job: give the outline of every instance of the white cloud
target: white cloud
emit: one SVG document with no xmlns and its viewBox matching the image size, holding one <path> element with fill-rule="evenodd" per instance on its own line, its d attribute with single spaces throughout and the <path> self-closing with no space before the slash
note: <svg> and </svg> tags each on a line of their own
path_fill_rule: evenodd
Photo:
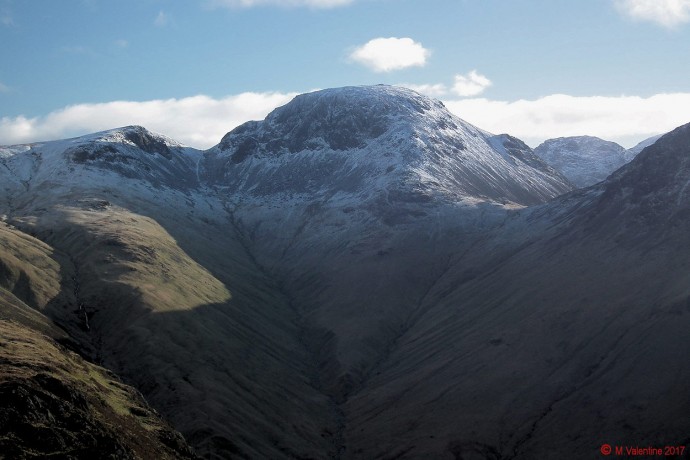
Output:
<svg viewBox="0 0 690 460">
<path fill-rule="evenodd" d="M 0 145 L 5 145 L 66 138 L 133 124 L 141 125 L 153 131 L 161 133 L 185 144 L 199 148 L 208 148 L 218 143 L 224 134 L 248 120 L 262 119 L 273 109 L 290 101 L 297 93 L 244 93 L 219 99 L 202 95 L 178 99 L 156 100 L 142 102 L 118 101 L 95 104 L 80 104 L 66 107 L 41 117 L 29 118 L 22 116 L 0 118 Z"/>
<path fill-rule="evenodd" d="M 680 125 L 690 122 L 690 93 L 678 93 L 674 94 L 660 94 L 645 98 L 633 96 L 607 97 L 577 97 L 565 95 L 552 95 L 535 100 L 495 101 L 480 98 L 443 101 L 449 110 L 470 123 L 494 133 L 508 133 L 517 137 L 534 146 L 549 138 L 580 135 L 590 135 L 617 142 L 628 147 L 650 136 L 668 131 Z"/>
<path fill-rule="evenodd" d="M 456 75 L 454 85 L 452 89 L 455 94 L 462 97 L 473 96 L 479 95 L 487 88 L 493 84 L 488 78 L 480 74 L 475 70 L 473 70 L 466 75 Z"/>
<path fill-rule="evenodd" d="M 10 91 L 10 88 L 6 85 L 1 82 L 0 83 L 0 93 L 5 93 Z"/>
<path fill-rule="evenodd" d="M 437 98 L 445 95 L 449 92 L 445 84 L 400 84 L 399 86 L 405 87 L 427 96 Z"/>
<path fill-rule="evenodd" d="M 207 3 L 212 7 L 247 8 L 258 6 L 300 7 L 318 8 L 322 9 L 338 7 L 348 5 L 354 2 L 354 0 L 209 0 Z"/>
<path fill-rule="evenodd" d="M 577 97 L 565 95 L 553 95 L 534 100 L 498 101 L 479 98 L 444 100 L 445 104 L 453 113 L 483 129 L 496 133 L 509 133 L 535 146 L 547 138 L 578 135 L 591 135 L 614 141 L 628 147 L 647 137 L 668 131 L 680 125 L 690 122 L 690 93 L 660 94 L 645 98 L 632 96 L 608 97 Z M 0 145 L 4 145 L 65 138 L 133 124 L 138 124 L 189 145 L 199 148 L 207 148 L 218 143 L 224 134 L 248 120 L 262 119 L 274 108 L 288 102 L 296 93 L 244 93 L 217 99 L 202 95 L 178 99 L 156 100 L 142 102 L 118 101 L 96 104 L 81 104 L 67 107 L 40 117 L 29 118 L 21 116 L 0 118 Z"/>
<path fill-rule="evenodd" d="M 117 41 L 116 39 L 114 43 L 117 47 L 122 48 L 126 48 L 129 46 L 129 42 L 127 40 L 123 39 L 118 39 Z"/>
<path fill-rule="evenodd" d="M 389 38 L 376 38 L 357 48 L 350 55 L 351 59 L 371 69 L 376 72 L 387 72 L 412 67 L 423 67 L 431 52 L 410 38 L 399 38 L 391 37 Z"/>
<path fill-rule="evenodd" d="M 616 5 L 620 11 L 634 19 L 654 22 L 666 27 L 671 28 L 690 21 L 690 0 L 615 0 Z"/>
<path fill-rule="evenodd" d="M 167 26 L 170 22 L 170 17 L 168 14 L 161 10 L 158 14 L 154 20 L 154 25 L 157 27 L 163 27 Z"/>
</svg>

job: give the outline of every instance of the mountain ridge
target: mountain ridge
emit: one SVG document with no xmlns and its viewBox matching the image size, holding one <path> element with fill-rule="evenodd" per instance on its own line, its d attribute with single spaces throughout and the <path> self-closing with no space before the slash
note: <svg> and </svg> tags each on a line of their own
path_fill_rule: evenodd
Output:
<svg viewBox="0 0 690 460">
<path fill-rule="evenodd" d="M 205 170 L 218 172 L 211 182 L 238 187 L 249 195 L 268 195 L 288 191 L 310 194 L 335 195 L 339 192 L 372 195 L 371 182 L 379 189 L 417 189 L 421 192 L 444 195 L 457 202 L 465 197 L 529 204 L 539 202 L 569 190 L 570 186 L 562 177 L 535 157 L 526 145 L 520 145 L 521 155 L 514 156 L 503 147 L 499 153 L 490 142 L 492 135 L 469 124 L 451 114 L 441 103 L 404 88 L 376 86 L 372 87 L 349 87 L 318 91 L 298 96 L 289 103 L 271 112 L 264 121 L 254 121 L 240 126 L 224 136 L 223 140 L 205 153 Z M 366 185 L 359 180 L 364 177 L 368 180 Z M 269 170 L 271 177 L 262 181 Z"/>
</svg>

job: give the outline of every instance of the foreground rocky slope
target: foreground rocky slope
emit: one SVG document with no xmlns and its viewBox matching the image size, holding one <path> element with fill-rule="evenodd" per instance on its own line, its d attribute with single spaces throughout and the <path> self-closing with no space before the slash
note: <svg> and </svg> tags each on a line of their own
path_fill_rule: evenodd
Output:
<svg viewBox="0 0 690 460">
<path fill-rule="evenodd" d="M 251 122 L 232 131 L 214 148 L 202 153 L 134 126 L 67 141 L 2 148 L 3 208 L 10 231 L 32 243 L 5 247 L 0 260 L 10 268 L 23 256 L 30 264 L 3 271 L 8 292 L 27 303 L 7 317 L 44 335 L 30 338 L 49 353 L 62 342 L 115 373 L 138 390 L 205 458 L 577 458 L 598 456 L 601 444 L 688 444 L 685 358 L 690 272 L 687 265 L 690 134 L 685 126 L 666 136 L 600 185 L 565 194 L 572 186 L 515 137 L 488 134 L 448 114 L 440 104 L 405 90 L 385 86 L 329 90 L 301 96 L 260 122 Z M 95 382 L 66 382 L 75 392 L 97 387 Z M 22 352 L 17 346 L 6 353 L 8 361 Z"/>
<path fill-rule="evenodd" d="M 136 390 L 126 385 L 105 369 L 92 365 L 40 332 L 11 321 L 0 320 L 1 345 L 0 350 L 0 428 L 0 449 L 5 458 L 42 458 L 51 457 L 76 458 L 160 459 L 197 458 L 179 433 L 170 428 L 147 404 Z"/>
</svg>

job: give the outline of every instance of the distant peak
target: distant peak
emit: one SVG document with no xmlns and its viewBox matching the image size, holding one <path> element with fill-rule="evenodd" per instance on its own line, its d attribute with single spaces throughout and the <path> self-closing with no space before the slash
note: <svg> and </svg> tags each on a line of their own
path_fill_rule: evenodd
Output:
<svg viewBox="0 0 690 460">
<path fill-rule="evenodd" d="M 573 146 L 582 145 L 587 145 L 596 144 L 616 146 L 620 147 L 621 150 L 623 147 L 616 143 L 612 141 L 605 140 L 598 137 L 586 135 L 582 135 L 580 136 L 575 136 L 561 137 L 550 139 L 548 139 L 541 144 L 544 145 L 562 145 L 569 144 Z"/>
<path fill-rule="evenodd" d="M 582 135 L 578 136 L 569 136 L 559 137 L 554 139 L 550 139 L 550 141 L 576 140 L 581 140 L 602 141 L 606 142 L 606 140 L 600 138 L 595 136 L 585 135 Z"/>
</svg>

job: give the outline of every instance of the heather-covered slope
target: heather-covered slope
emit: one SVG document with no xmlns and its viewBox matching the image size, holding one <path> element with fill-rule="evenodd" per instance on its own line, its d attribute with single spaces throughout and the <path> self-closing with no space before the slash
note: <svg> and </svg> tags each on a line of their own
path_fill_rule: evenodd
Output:
<svg viewBox="0 0 690 460">
<path fill-rule="evenodd" d="M 45 458 L 49 457 L 72 458 L 166 459 L 197 458 L 179 433 L 175 431 L 152 410 L 135 389 L 123 383 L 109 371 L 89 363 L 40 332 L 12 321 L 0 320 L 0 436 L 0 450 L 5 458 Z"/>
</svg>

